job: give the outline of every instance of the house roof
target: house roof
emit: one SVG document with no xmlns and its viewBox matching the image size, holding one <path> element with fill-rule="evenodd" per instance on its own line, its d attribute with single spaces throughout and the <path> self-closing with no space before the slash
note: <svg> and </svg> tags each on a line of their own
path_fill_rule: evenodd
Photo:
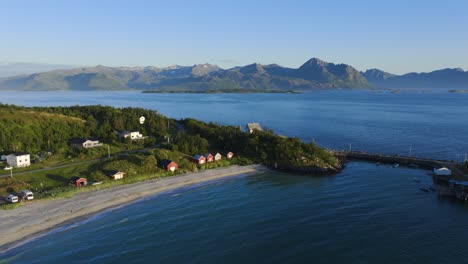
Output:
<svg viewBox="0 0 468 264">
<path fill-rule="evenodd" d="M 160 162 L 160 166 L 161 166 L 165 167 L 169 165 L 174 161 L 166 159 L 165 160 L 161 160 Z"/>
<path fill-rule="evenodd" d="M 74 176 L 76 177 L 72 177 L 70 180 L 73 182 L 82 181 L 86 181 L 86 178 L 78 177 Z"/>
<path fill-rule="evenodd" d="M 207 158 L 210 156 L 214 156 L 210 153 L 207 153 L 203 155 Z"/>
<path fill-rule="evenodd" d="M 16 153 L 11 154 L 17 156 L 30 155 L 28 152 L 18 152 Z"/>
<path fill-rule="evenodd" d="M 73 138 L 69 140 L 69 143 L 72 144 L 81 144 L 85 142 L 87 140 L 83 138 Z"/>
<path fill-rule="evenodd" d="M 257 130 L 262 131 L 262 129 L 259 123 L 248 123 L 247 126 L 249 130 Z"/>
<path fill-rule="evenodd" d="M 203 156 L 198 154 L 193 157 L 195 160 L 198 160 L 202 158 L 206 158 Z"/>
</svg>

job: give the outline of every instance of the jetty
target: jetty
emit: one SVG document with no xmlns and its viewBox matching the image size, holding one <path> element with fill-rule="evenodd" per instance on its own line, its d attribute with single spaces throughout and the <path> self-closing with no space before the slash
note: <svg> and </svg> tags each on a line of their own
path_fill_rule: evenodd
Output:
<svg viewBox="0 0 468 264">
<path fill-rule="evenodd" d="M 344 151 L 330 150 L 333 155 L 338 158 L 345 160 L 357 160 L 374 162 L 378 163 L 395 164 L 399 164 L 405 166 L 415 166 L 425 168 L 432 170 L 433 168 L 444 167 L 450 168 L 453 171 L 457 172 L 456 165 L 460 164 L 454 161 L 448 160 L 441 160 L 425 158 L 421 158 L 417 157 L 396 155 L 382 154 L 371 153 L 358 151 Z"/>
</svg>

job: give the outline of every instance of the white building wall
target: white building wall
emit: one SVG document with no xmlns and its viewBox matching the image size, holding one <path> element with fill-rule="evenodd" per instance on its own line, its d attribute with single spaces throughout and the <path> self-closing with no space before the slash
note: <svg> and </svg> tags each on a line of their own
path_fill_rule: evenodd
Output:
<svg viewBox="0 0 468 264">
<path fill-rule="evenodd" d="M 17 156 L 13 154 L 7 156 L 7 164 L 13 167 L 26 167 L 30 165 L 30 154 Z"/>
</svg>

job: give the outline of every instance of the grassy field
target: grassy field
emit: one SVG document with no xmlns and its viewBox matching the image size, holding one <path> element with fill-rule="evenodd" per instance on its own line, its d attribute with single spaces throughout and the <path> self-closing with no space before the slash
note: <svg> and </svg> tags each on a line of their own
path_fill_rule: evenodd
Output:
<svg viewBox="0 0 468 264">
<path fill-rule="evenodd" d="M 168 177 L 180 174 L 201 171 L 209 169 L 228 166 L 234 164 L 249 164 L 249 162 L 238 158 L 234 158 L 229 160 L 225 159 L 207 164 L 199 165 L 191 162 L 191 156 L 177 151 L 172 151 L 164 149 L 153 149 L 153 150 L 135 153 L 127 153 L 123 155 L 116 155 L 112 158 L 107 160 L 101 160 L 85 164 L 36 172 L 27 173 L 9 178 L 4 178 L 0 179 L 0 195 L 4 196 L 10 193 L 15 194 L 19 193 L 23 189 L 28 189 L 34 192 L 35 199 L 50 199 L 71 197 L 77 193 L 82 192 L 91 191 L 123 184 L 128 184 L 156 178 Z M 174 172 L 166 171 L 157 165 L 157 160 L 170 159 L 176 161 L 180 168 Z M 77 188 L 71 185 L 70 179 L 73 177 L 82 177 L 87 179 L 89 183 L 98 182 L 102 182 L 97 185 L 89 185 L 85 187 Z M 110 171 L 122 171 L 126 173 L 124 179 L 120 180 L 113 180 L 107 176 Z M 0 209 L 14 209 L 18 205 L 7 205 L 3 204 Z"/>
</svg>

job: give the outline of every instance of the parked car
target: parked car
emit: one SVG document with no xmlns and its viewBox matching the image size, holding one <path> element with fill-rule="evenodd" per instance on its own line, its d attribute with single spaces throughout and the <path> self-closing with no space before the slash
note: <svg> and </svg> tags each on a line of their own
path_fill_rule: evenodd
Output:
<svg viewBox="0 0 468 264">
<path fill-rule="evenodd" d="M 31 191 L 27 190 L 22 190 L 20 194 L 21 198 L 24 200 L 33 200 L 34 198 L 33 193 Z"/>
<path fill-rule="evenodd" d="M 5 200 L 10 203 L 17 203 L 19 201 L 18 196 L 11 194 L 10 194 L 6 196 Z"/>
</svg>

